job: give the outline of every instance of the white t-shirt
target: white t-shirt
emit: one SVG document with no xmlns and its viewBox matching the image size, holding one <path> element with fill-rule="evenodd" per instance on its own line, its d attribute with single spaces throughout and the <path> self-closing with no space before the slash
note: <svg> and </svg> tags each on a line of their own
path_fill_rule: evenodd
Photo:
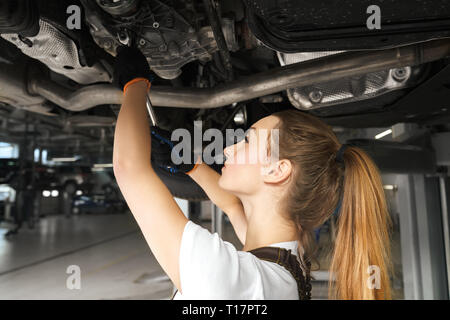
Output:
<svg viewBox="0 0 450 320">
<path fill-rule="evenodd" d="M 212 234 L 206 229 L 188 220 L 183 232 L 179 260 L 181 289 L 183 294 L 178 291 L 173 300 L 196 299 L 228 300 L 265 299 L 293 299 L 298 300 L 297 284 L 291 273 L 282 266 L 270 261 L 261 260 L 249 252 L 239 251 L 229 242 L 222 240 L 217 233 Z M 290 249 L 298 258 L 297 247 L 297 240 L 272 244 L 270 246 Z"/>
</svg>

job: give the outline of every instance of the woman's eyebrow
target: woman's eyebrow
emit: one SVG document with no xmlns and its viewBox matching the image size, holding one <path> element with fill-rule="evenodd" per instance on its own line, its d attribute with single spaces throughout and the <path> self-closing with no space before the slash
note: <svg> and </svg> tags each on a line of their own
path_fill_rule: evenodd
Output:
<svg viewBox="0 0 450 320">
<path fill-rule="evenodd" d="M 247 129 L 246 134 L 248 134 L 253 130 L 256 135 L 257 129 L 258 128 L 252 127 L 251 127 Z"/>
</svg>

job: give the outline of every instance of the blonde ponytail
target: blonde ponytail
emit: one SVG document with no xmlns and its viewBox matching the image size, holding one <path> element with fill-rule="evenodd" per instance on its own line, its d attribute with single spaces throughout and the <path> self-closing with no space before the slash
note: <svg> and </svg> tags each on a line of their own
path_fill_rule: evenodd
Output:
<svg viewBox="0 0 450 320">
<path fill-rule="evenodd" d="M 390 262 L 390 242 L 389 229 L 391 225 L 379 171 L 371 159 L 361 149 L 354 147 L 348 147 L 343 155 L 344 175 L 342 202 L 339 214 L 335 246 L 330 269 L 329 295 L 331 299 L 369 299 L 374 300 L 391 299 L 390 275 L 392 271 L 392 266 Z"/>
</svg>

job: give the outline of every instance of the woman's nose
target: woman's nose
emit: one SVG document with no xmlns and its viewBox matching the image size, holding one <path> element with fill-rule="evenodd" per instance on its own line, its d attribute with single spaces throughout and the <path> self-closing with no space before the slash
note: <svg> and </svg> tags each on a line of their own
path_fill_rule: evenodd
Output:
<svg viewBox="0 0 450 320">
<path fill-rule="evenodd" d="M 232 159 L 235 152 L 237 148 L 237 144 L 232 144 L 234 145 L 230 145 L 224 149 L 224 155 L 226 158 L 227 159 Z"/>
<path fill-rule="evenodd" d="M 232 155 L 231 150 L 233 145 L 229 145 L 231 146 L 225 147 L 223 152 L 226 159 L 230 159 Z"/>
<path fill-rule="evenodd" d="M 241 147 L 241 142 L 234 144 L 229 146 L 224 149 L 224 152 L 225 160 L 228 160 L 228 164 L 236 160 L 233 158 L 235 157 Z"/>
</svg>

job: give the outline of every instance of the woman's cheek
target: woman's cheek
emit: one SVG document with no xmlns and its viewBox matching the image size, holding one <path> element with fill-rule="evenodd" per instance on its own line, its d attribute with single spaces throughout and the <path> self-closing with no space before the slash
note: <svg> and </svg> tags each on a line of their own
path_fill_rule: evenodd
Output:
<svg viewBox="0 0 450 320">
<path fill-rule="evenodd" d="M 222 167 L 222 177 L 223 177 L 227 180 L 234 181 L 240 177 L 245 171 L 245 165 L 241 165 L 237 164 L 227 163 L 227 165 Z"/>
<path fill-rule="evenodd" d="M 258 178 L 259 168 L 260 166 L 257 164 L 238 164 L 234 165 L 232 164 L 227 166 L 221 173 L 228 177 L 237 184 L 241 184 L 252 183 Z"/>
<path fill-rule="evenodd" d="M 259 176 L 257 166 L 253 165 L 228 165 L 228 163 L 226 168 L 222 170 L 222 174 L 219 180 L 219 186 L 223 189 L 233 193 L 242 194 L 250 194 L 254 192 L 258 187 Z"/>
</svg>

